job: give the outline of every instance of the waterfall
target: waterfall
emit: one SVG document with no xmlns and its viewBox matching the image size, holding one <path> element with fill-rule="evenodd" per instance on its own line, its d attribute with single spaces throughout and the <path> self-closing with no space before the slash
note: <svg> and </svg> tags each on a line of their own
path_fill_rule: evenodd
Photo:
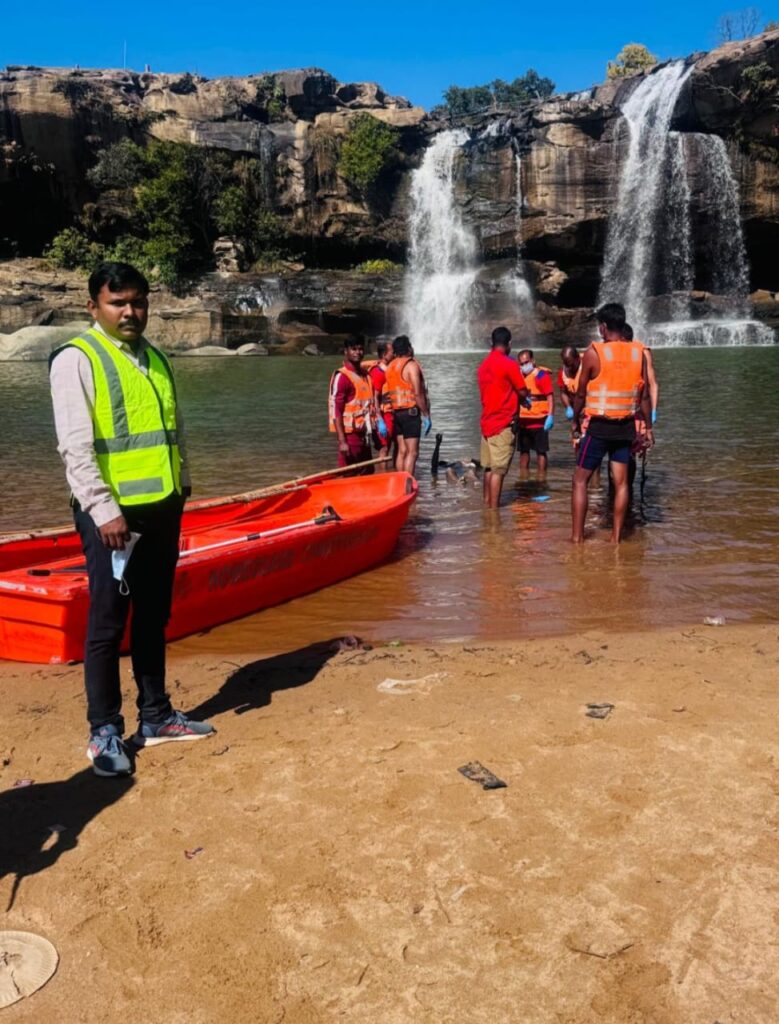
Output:
<svg viewBox="0 0 779 1024">
<path fill-rule="evenodd" d="M 740 215 L 738 189 L 724 142 L 719 136 L 670 132 L 670 125 L 679 94 L 691 70 L 676 61 L 643 78 L 620 109 L 629 133 L 627 156 L 622 168 L 616 210 L 609 225 L 599 302 L 615 301 L 623 303 L 639 337 L 656 346 L 773 344 L 773 331 L 749 317 L 749 273 Z M 711 241 L 707 255 L 709 286 L 714 295 L 709 319 L 694 319 L 691 293 L 695 283 L 694 241 L 691 230 L 688 149 L 695 145 L 700 176 L 697 189 L 706 208 Z M 663 306 L 664 322 L 653 322 L 650 306 Z"/>
<path fill-rule="evenodd" d="M 515 157 L 515 173 L 516 177 L 515 192 L 516 246 L 516 258 L 515 267 L 511 282 L 518 307 L 521 312 L 532 313 L 533 304 L 530 287 L 525 277 L 522 259 L 522 217 L 524 206 L 524 201 L 522 187 L 522 169 L 521 156 L 517 153 Z"/>
<path fill-rule="evenodd" d="M 665 208 L 665 186 L 675 146 L 670 139 L 669 127 L 679 94 L 690 72 L 680 60 L 642 78 L 621 109 L 629 134 L 628 153 L 621 173 L 616 210 L 610 222 L 605 253 L 600 302 L 617 301 L 625 305 L 631 322 L 642 331 L 648 322 L 647 298 L 654 293 L 656 268 L 665 255 L 662 233 L 658 228 Z"/>
<path fill-rule="evenodd" d="M 470 136 L 464 129 L 440 132 L 426 150 L 421 166 L 413 172 L 411 181 L 409 227 L 410 253 L 405 285 L 404 316 L 405 327 L 416 352 L 462 351 L 474 347 L 469 326 L 475 306 L 474 285 L 478 269 L 476 237 L 464 221 L 454 195 L 455 158 Z"/>
</svg>

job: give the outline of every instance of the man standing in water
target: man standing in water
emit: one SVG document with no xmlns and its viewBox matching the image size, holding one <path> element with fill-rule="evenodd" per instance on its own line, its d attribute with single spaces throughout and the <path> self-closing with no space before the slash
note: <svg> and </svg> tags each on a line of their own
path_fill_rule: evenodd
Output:
<svg viewBox="0 0 779 1024">
<path fill-rule="evenodd" d="M 368 370 L 379 405 L 379 411 L 386 427 L 386 436 L 379 436 L 379 446 L 383 454 L 389 460 L 394 438 L 394 427 L 393 416 L 390 401 L 384 390 L 384 386 L 386 379 L 386 370 L 393 357 L 392 342 L 384 338 L 376 342 L 378 361 Z M 391 470 L 392 466 L 391 461 L 387 461 L 384 465 L 387 470 Z"/>
<path fill-rule="evenodd" d="M 579 382 L 574 402 L 574 430 L 580 432 L 582 413 L 590 417 L 587 431 L 579 446 L 572 490 L 572 542 L 581 543 L 584 538 L 584 525 L 587 509 L 587 485 L 594 471 L 600 468 L 604 455 L 609 454 L 615 491 L 612 542 L 619 544 L 629 501 L 628 475 L 631 447 L 635 439 L 635 417 L 637 409 L 641 410 L 647 424 L 647 441 L 650 446 L 654 443 L 651 426 L 651 408 L 647 383 L 647 364 L 642 345 L 624 340 L 625 310 L 620 304 L 612 303 L 604 306 L 597 313 L 600 342 L 594 342 L 583 356 Z"/>
<path fill-rule="evenodd" d="M 552 373 L 548 368 L 535 365 L 533 350 L 525 349 L 519 353 L 519 366 L 525 380 L 531 403 L 530 408 L 520 406 L 518 444 L 520 455 L 520 470 L 524 472 L 529 469 L 531 451 L 536 451 L 538 473 L 543 476 L 546 472 L 548 464 L 549 432 L 554 427 L 554 402 Z"/>
<path fill-rule="evenodd" d="M 520 401 L 526 400 L 528 396 L 525 380 L 516 362 L 509 357 L 511 346 L 511 333 L 504 325 L 493 330 L 491 338 L 491 351 L 478 368 L 477 377 L 480 392 L 482 411 L 480 422 L 482 436 L 480 458 L 484 473 L 483 484 L 484 503 L 489 508 L 498 509 L 504 480 L 510 466 L 516 445 L 514 430 Z"/>
<path fill-rule="evenodd" d="M 362 366 L 365 346 L 364 337 L 349 335 L 344 342 L 344 364 L 332 374 L 329 389 L 329 429 L 338 436 L 338 466 L 344 467 L 370 461 L 372 457 L 371 442 L 374 426 L 382 437 L 386 436 L 386 429 L 379 415 L 376 394 L 368 372 Z M 358 475 L 372 474 L 375 468 L 371 466 L 363 466 Z"/>
<path fill-rule="evenodd" d="M 413 349 L 407 336 L 401 335 L 392 342 L 393 358 L 386 370 L 385 394 L 393 412 L 393 420 L 398 449 L 395 469 L 413 474 L 416 466 L 422 432 L 427 436 L 432 428 L 428 395 L 421 367 L 414 357 Z"/>
<path fill-rule="evenodd" d="M 120 646 L 132 604 L 131 659 L 138 697 L 139 728 L 132 741 L 138 746 L 204 738 L 216 732 L 210 724 L 193 721 L 173 709 L 165 687 L 165 628 L 170 612 L 183 504 L 190 491 L 176 391 L 168 359 L 143 336 L 148 319 L 148 282 L 139 271 L 125 263 L 104 263 L 90 276 L 88 309 L 94 325 L 53 353 L 50 363 L 51 388 L 58 445 L 72 493 L 71 502 L 87 565 L 90 599 L 84 666 L 90 738 L 86 754 L 99 776 L 125 776 L 133 770 L 125 743 L 119 665 Z M 131 538 L 138 542 L 122 557 Z"/>
</svg>

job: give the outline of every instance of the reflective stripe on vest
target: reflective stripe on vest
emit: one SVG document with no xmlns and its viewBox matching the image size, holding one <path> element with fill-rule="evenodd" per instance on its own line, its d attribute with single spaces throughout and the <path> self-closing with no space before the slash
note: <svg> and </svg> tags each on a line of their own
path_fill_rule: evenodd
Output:
<svg viewBox="0 0 779 1024">
<path fill-rule="evenodd" d="M 145 504 L 160 501 L 175 491 L 181 493 L 181 462 L 176 429 L 176 395 L 172 374 L 166 358 L 153 346 L 147 344 L 148 373 L 144 374 L 121 349 L 91 327 L 84 334 L 69 341 L 52 354 L 51 361 L 68 346 L 78 348 L 90 361 L 95 388 L 95 402 L 91 412 L 94 431 L 94 447 L 101 475 L 118 503 L 128 505 Z"/>
<path fill-rule="evenodd" d="M 408 409 L 417 406 L 416 391 L 412 385 L 402 377 L 403 372 L 406 366 L 412 361 L 413 357 L 405 356 L 393 359 L 385 369 L 385 383 L 382 392 L 382 401 L 388 401 L 388 408 L 395 410 Z"/>
<path fill-rule="evenodd" d="M 336 432 L 335 417 L 335 401 L 338 375 L 342 374 L 348 378 L 354 388 L 355 393 L 353 398 L 346 402 L 343 411 L 343 426 L 346 434 L 372 432 L 372 412 L 374 391 L 370 377 L 366 374 L 358 374 L 344 366 L 333 372 L 330 383 L 329 400 L 329 428 L 331 432 Z"/>
<path fill-rule="evenodd" d="M 586 415 L 614 419 L 626 419 L 634 416 L 644 383 L 642 376 L 644 346 L 639 342 L 616 341 L 612 342 L 593 342 L 592 346 L 599 358 L 600 368 L 598 375 L 588 382 L 584 411 Z"/>
<path fill-rule="evenodd" d="M 549 411 L 550 394 L 541 394 L 537 379 L 537 375 L 541 372 L 549 374 L 551 384 L 551 372 L 547 367 L 537 366 L 531 373 L 524 377 L 525 382 L 532 405 L 530 410 L 520 403 L 520 419 L 544 419 Z"/>
</svg>

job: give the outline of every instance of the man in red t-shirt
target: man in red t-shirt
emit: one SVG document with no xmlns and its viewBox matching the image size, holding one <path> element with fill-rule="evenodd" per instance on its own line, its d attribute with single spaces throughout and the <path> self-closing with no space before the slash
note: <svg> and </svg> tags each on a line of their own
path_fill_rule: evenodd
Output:
<svg viewBox="0 0 779 1024">
<path fill-rule="evenodd" d="M 492 332 L 491 351 L 479 366 L 477 377 L 480 392 L 482 411 L 480 422 L 482 436 L 480 458 L 484 472 L 483 490 L 484 502 L 490 509 L 499 507 L 503 483 L 511 462 L 516 445 L 514 430 L 520 402 L 527 401 L 528 392 L 524 379 L 517 363 L 509 357 L 511 346 L 511 332 L 502 325 Z"/>
<path fill-rule="evenodd" d="M 391 405 L 387 397 L 383 395 L 383 389 L 386 377 L 386 368 L 393 359 L 392 341 L 385 339 L 379 339 L 376 344 L 378 360 L 368 371 L 372 382 L 386 430 L 386 437 L 379 434 L 373 439 L 376 447 L 381 449 L 383 455 L 387 455 L 388 461 L 384 464 L 388 472 L 395 468 L 389 458 L 389 454 L 392 448 L 394 440 L 394 423 Z"/>
</svg>

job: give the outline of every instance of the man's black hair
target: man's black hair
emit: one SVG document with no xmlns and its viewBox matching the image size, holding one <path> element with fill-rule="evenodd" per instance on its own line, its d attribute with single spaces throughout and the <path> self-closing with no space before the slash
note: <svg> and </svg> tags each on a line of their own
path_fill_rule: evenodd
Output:
<svg viewBox="0 0 779 1024">
<path fill-rule="evenodd" d="M 533 357 L 534 359 L 534 354 L 532 350 L 527 348 L 521 350 L 518 354 L 518 359 L 524 354 L 528 354 L 532 361 Z"/>
<path fill-rule="evenodd" d="M 383 358 L 391 344 L 388 340 L 383 339 L 376 342 L 377 355 L 380 359 Z"/>
<path fill-rule="evenodd" d="M 622 333 L 623 338 L 627 341 L 634 341 L 634 332 L 631 324 L 625 323 Z"/>
<path fill-rule="evenodd" d="M 609 303 L 597 310 L 596 316 L 599 324 L 603 324 L 609 332 L 614 332 L 622 334 L 625 326 L 626 318 L 625 307 L 618 303 Z"/>
<path fill-rule="evenodd" d="M 147 278 L 138 270 L 128 263 L 112 261 L 103 263 L 97 267 L 89 277 L 88 288 L 91 299 L 96 301 L 102 288 L 107 285 L 110 292 L 119 292 L 126 289 L 135 288 L 143 294 L 148 295 L 150 288 Z"/>
<path fill-rule="evenodd" d="M 491 339 L 493 348 L 498 347 L 506 348 L 511 341 L 512 336 L 510 330 L 504 326 L 498 326 L 492 332 Z"/>
<path fill-rule="evenodd" d="M 363 334 L 351 334 L 344 337 L 343 348 L 344 350 L 355 345 L 361 345 L 365 348 L 365 339 Z"/>
<path fill-rule="evenodd" d="M 561 359 L 565 360 L 566 354 L 571 353 L 574 357 L 578 356 L 578 351 L 576 347 L 572 345 L 568 344 L 561 349 Z"/>
<path fill-rule="evenodd" d="M 404 335 L 397 336 L 392 343 L 393 349 L 393 353 L 395 357 L 403 357 L 411 355 L 412 347 L 408 336 Z"/>
</svg>

